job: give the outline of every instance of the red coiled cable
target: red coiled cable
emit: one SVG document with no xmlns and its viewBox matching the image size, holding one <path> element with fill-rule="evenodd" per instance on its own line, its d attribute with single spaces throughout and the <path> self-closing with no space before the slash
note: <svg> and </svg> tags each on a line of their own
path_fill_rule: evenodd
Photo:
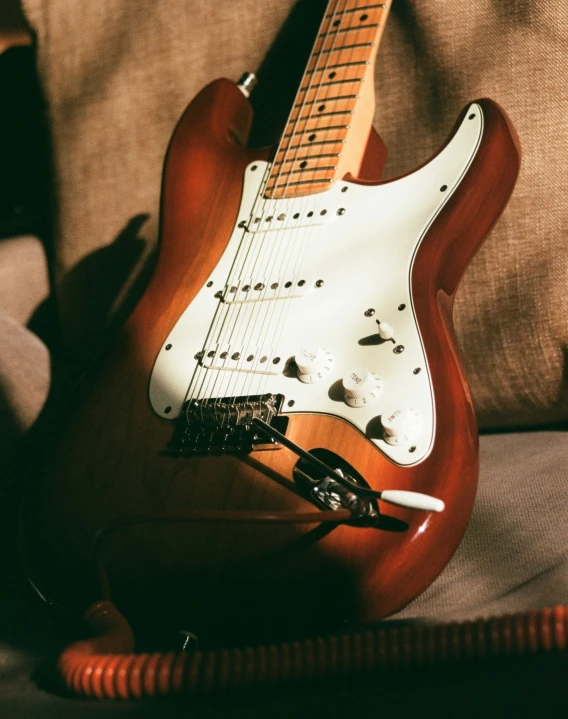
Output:
<svg viewBox="0 0 568 719">
<path fill-rule="evenodd" d="M 100 601 L 88 609 L 84 616 L 94 634 L 93 638 L 74 643 L 65 649 L 58 661 L 58 668 L 68 689 L 79 695 L 104 699 L 128 699 L 176 694 L 191 695 L 226 691 L 242 688 L 316 681 L 339 676 L 372 674 L 382 670 L 409 667 L 431 666 L 440 663 L 565 649 L 567 643 L 568 605 L 467 622 L 435 625 L 407 625 L 259 647 L 194 653 L 178 652 L 143 654 L 133 654 L 134 636 L 127 621 L 110 601 Z"/>
</svg>

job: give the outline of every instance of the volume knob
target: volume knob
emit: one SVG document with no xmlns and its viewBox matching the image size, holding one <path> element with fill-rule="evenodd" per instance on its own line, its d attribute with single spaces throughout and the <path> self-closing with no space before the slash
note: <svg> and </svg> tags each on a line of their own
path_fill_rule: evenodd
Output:
<svg viewBox="0 0 568 719">
<path fill-rule="evenodd" d="M 350 407 L 361 407 L 371 403 L 377 400 L 382 391 L 382 379 L 365 368 L 359 367 L 351 370 L 345 375 L 342 381 L 345 401 Z"/>
<path fill-rule="evenodd" d="M 324 377 L 332 368 L 334 360 L 333 355 L 329 352 L 316 345 L 302 347 L 294 357 L 297 368 L 298 379 L 305 383 L 313 383 Z"/>
<path fill-rule="evenodd" d="M 392 411 L 383 413 L 381 420 L 384 441 L 390 445 L 397 446 L 401 446 L 409 444 L 419 436 L 423 429 L 423 417 L 419 412 L 411 408 L 403 409 L 396 409 Z"/>
</svg>

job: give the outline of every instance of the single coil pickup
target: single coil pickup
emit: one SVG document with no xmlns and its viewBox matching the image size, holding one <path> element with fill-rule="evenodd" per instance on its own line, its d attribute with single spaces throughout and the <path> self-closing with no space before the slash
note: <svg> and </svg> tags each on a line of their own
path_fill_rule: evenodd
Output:
<svg viewBox="0 0 568 719">
<path fill-rule="evenodd" d="M 255 348 L 219 344 L 206 348 L 201 354 L 200 361 L 202 366 L 208 369 L 242 372 L 270 375 L 278 375 L 282 374 L 291 355 L 287 352 L 272 348 L 255 347 Z"/>
<path fill-rule="evenodd" d="M 240 280 L 235 283 L 231 283 L 226 286 L 222 298 L 226 304 L 237 304 L 282 299 L 299 298 L 315 287 L 313 278 L 300 275 L 293 278 L 265 278 L 261 279 L 255 278 Z"/>
</svg>

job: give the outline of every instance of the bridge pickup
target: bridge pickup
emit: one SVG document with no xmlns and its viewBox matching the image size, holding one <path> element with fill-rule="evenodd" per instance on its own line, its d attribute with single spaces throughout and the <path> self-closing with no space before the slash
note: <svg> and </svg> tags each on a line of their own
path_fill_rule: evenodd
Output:
<svg viewBox="0 0 568 719">
<path fill-rule="evenodd" d="M 281 375 L 291 354 L 272 348 L 247 348 L 240 346 L 234 346 L 217 344 L 206 348 L 202 354 L 201 365 L 208 369 L 243 372 L 270 375 Z"/>
<path fill-rule="evenodd" d="M 222 300 L 227 304 L 235 304 L 294 298 L 301 297 L 314 287 L 314 279 L 304 274 L 289 278 L 283 277 L 263 279 L 252 279 L 240 280 L 236 283 L 226 285 Z"/>
</svg>

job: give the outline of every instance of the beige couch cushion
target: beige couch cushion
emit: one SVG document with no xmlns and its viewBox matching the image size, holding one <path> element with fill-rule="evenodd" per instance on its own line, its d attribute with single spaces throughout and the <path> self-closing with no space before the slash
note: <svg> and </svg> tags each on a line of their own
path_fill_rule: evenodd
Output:
<svg viewBox="0 0 568 719">
<path fill-rule="evenodd" d="M 37 237 L 29 236 L 0 239 L 0 307 L 22 324 L 27 324 L 39 307 L 49 297 L 49 282 L 47 262 L 43 245 Z"/>
<path fill-rule="evenodd" d="M 424 160 L 442 142 L 461 107 L 471 99 L 488 95 L 505 106 L 519 131 L 524 151 L 523 168 L 513 202 L 468 272 L 457 298 L 456 322 L 481 426 L 520 425 L 565 419 L 568 405 L 564 376 L 568 216 L 565 127 L 568 105 L 564 49 L 568 40 L 568 21 L 562 0 L 536 4 L 525 0 L 512 4 L 396 1 L 379 57 L 377 126 L 391 150 L 390 173 L 405 170 Z M 256 70 L 294 4 L 293 0 L 229 0 L 214 3 L 186 0 L 124 2 L 120 0 L 22 0 L 38 39 L 38 63 L 51 117 L 58 198 L 57 283 L 66 334 L 84 348 L 122 300 L 124 287 L 156 242 L 161 163 L 168 139 L 181 110 L 203 85 L 221 75 L 236 79 L 244 69 Z M 295 53 L 295 42 L 289 42 L 288 53 Z"/>
<path fill-rule="evenodd" d="M 50 388 L 50 358 L 46 347 L 37 337 L 18 322 L 0 309 L 0 336 L 1 340 L 0 359 L 0 456 L 35 422 L 45 403 Z"/>
</svg>

